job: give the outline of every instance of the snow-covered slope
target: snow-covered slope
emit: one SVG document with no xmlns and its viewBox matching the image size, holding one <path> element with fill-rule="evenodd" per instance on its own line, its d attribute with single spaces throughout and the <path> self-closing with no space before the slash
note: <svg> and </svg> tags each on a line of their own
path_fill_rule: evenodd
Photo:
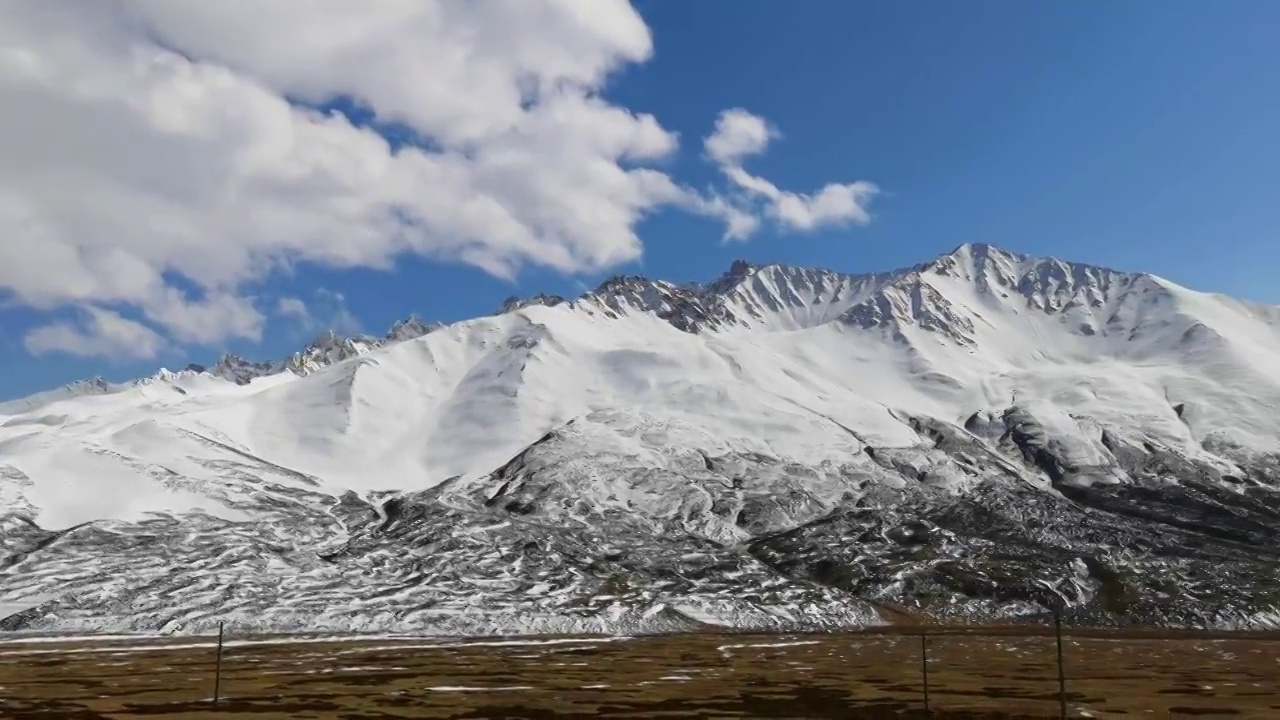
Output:
<svg viewBox="0 0 1280 720">
<path fill-rule="evenodd" d="M 763 627 L 844 625 L 874 621 L 890 605 L 950 616 L 1020 615 L 1062 606 L 1091 619 L 1257 627 L 1280 617 L 1275 531 L 1280 525 L 1280 309 L 1187 290 L 1163 279 L 969 245 L 918 267 L 872 275 L 740 263 L 706 285 L 685 286 L 634 277 L 616 277 L 578 299 L 509 299 L 498 314 L 442 328 L 404 320 L 382 339 L 326 336 L 282 362 L 253 363 L 236 357 L 117 386 L 93 381 L 0 406 L 0 604 L 55 597 L 7 621 L 11 627 L 189 628 L 227 618 L 269 627 L 405 627 L 470 632 L 546 629 L 681 628 L 707 622 Z"/>
</svg>

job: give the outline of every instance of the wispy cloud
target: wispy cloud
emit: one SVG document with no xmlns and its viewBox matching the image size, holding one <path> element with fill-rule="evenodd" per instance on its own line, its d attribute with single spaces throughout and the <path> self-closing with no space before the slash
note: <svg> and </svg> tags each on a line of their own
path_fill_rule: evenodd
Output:
<svg viewBox="0 0 1280 720">
<path fill-rule="evenodd" d="M 346 296 L 342 293 L 325 288 L 321 288 L 315 292 L 316 299 L 313 304 L 315 326 L 319 329 L 330 330 L 345 334 L 358 334 L 363 332 L 362 324 L 348 306 Z"/>
<path fill-rule="evenodd" d="M 60 321 L 36 328 L 25 335 L 23 342 L 26 349 L 34 355 L 56 352 L 85 356 L 96 356 L 114 359 L 151 359 L 157 355 L 164 343 L 163 338 L 152 329 L 110 310 L 91 306 L 83 306 L 79 322 Z"/>
<path fill-rule="evenodd" d="M 294 297 L 283 297 L 278 300 L 276 307 L 276 314 L 282 317 L 300 322 L 309 325 L 313 321 L 309 310 L 305 302 L 298 298 Z"/>
<path fill-rule="evenodd" d="M 362 333 L 362 323 L 348 307 L 346 297 L 343 293 L 320 287 L 314 294 L 310 304 L 297 297 L 283 297 L 278 299 L 275 309 L 276 315 L 292 323 L 306 333 L 312 333 L 330 330 L 343 334 L 352 335 Z"/>
<path fill-rule="evenodd" d="M 725 177 L 748 196 L 764 203 L 767 215 L 785 229 L 807 231 L 824 227 L 853 224 L 864 225 L 871 221 L 868 204 L 880 192 L 875 184 L 865 181 L 826 184 L 814 194 L 803 194 L 780 189 L 774 183 L 746 171 L 742 164 L 747 158 L 764 153 L 772 141 L 781 135 L 765 119 L 740 108 L 723 111 L 717 121 L 713 133 L 704 139 L 704 151 L 708 159 L 716 163 Z"/>
</svg>

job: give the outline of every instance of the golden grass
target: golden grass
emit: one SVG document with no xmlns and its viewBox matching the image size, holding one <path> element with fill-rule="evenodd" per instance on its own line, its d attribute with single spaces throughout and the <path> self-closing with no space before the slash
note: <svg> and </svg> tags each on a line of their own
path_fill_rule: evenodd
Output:
<svg viewBox="0 0 1280 720">
<path fill-rule="evenodd" d="M 148 718 L 346 718 L 761 717 L 810 718 L 923 717 L 919 639 L 903 628 L 873 632 L 811 635 L 705 634 L 651 637 L 609 643 L 565 638 L 557 644 L 449 644 L 428 640 L 356 640 L 232 646 L 223 651 L 222 703 L 212 705 L 214 653 L 211 647 L 185 648 L 193 639 L 135 642 L 0 644 L 0 718 Z M 1195 717 L 1280 718 L 1280 643 L 1264 636 L 1208 636 L 1159 633 L 1094 633 L 1066 638 L 1068 697 L 1073 716 L 1144 718 Z M 1057 672 L 1053 637 L 1005 628 L 983 630 L 996 635 L 950 634 L 930 638 L 930 700 L 938 718 L 1058 717 Z"/>
</svg>

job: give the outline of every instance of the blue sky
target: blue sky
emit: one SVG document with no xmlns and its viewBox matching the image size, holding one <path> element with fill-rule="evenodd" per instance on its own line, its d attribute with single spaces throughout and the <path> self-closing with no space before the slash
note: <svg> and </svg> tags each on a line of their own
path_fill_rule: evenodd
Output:
<svg viewBox="0 0 1280 720">
<path fill-rule="evenodd" d="M 37 326 L 82 312 L 73 305 L 36 305 L 0 288 L 0 398 L 17 396 L 96 374 L 119 380 L 190 362 L 209 362 L 225 349 L 256 358 L 282 357 L 327 323 L 377 333 L 408 313 L 448 322 L 491 312 L 506 296 L 548 292 L 573 295 L 617 271 L 681 281 L 713 279 L 736 258 L 867 271 L 911 265 L 969 241 L 1154 273 L 1191 287 L 1280 304 L 1277 210 L 1280 206 L 1280 42 L 1280 2 L 1252 1 L 1129 0 L 1111 3 L 982 1 L 978 2 L 679 2 L 635 0 L 652 36 L 653 58 L 626 66 L 602 87 L 605 99 L 636 112 L 651 113 L 681 140 L 679 150 L 657 163 L 661 170 L 691 188 L 711 188 L 722 179 L 700 146 L 721 111 L 741 106 L 764 118 L 781 133 L 765 154 L 746 160 L 747 169 L 786 189 L 812 193 L 827 182 L 865 180 L 880 186 L 867 226 L 836 225 L 809 232 L 786 231 L 767 223 L 746 242 L 722 242 L 723 227 L 711 219 L 669 208 L 659 209 L 635 226 L 644 248 L 639 260 L 570 273 L 527 263 L 508 279 L 465 264 L 403 253 L 390 266 L 349 268 L 303 259 L 241 286 L 260 305 L 287 296 L 304 300 L 314 318 L 309 324 L 271 315 L 260 337 L 168 344 L 151 357 L 118 358 L 55 352 L 32 355 L 22 341 Z M 398 144 L 413 136 L 402 127 L 388 131 Z M 343 98 L 324 105 L 330 112 L 353 107 Z M 368 124 L 371 113 L 351 113 L 354 122 Z"/>
</svg>

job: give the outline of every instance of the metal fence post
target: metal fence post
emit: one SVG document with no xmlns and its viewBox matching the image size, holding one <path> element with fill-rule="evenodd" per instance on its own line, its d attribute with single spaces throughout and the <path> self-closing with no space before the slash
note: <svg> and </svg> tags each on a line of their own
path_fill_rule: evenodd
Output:
<svg viewBox="0 0 1280 720">
<path fill-rule="evenodd" d="M 926 633 L 922 631 L 920 636 L 921 654 L 921 664 L 923 684 L 923 695 L 924 709 L 927 715 L 930 711 L 929 683 L 928 670 L 928 638 Z"/>
<path fill-rule="evenodd" d="M 1055 611 L 1054 618 L 1056 635 L 1060 710 L 1060 717 L 1064 719 L 1067 718 L 1067 704 L 1065 683 L 1064 659 L 1061 620 L 1061 614 Z"/>
<path fill-rule="evenodd" d="M 215 674 L 215 683 L 213 695 L 213 705 L 217 705 L 219 701 L 220 687 L 220 680 L 222 660 L 223 645 L 224 623 L 219 620 Z"/>
</svg>

